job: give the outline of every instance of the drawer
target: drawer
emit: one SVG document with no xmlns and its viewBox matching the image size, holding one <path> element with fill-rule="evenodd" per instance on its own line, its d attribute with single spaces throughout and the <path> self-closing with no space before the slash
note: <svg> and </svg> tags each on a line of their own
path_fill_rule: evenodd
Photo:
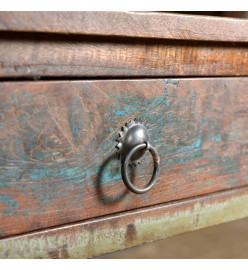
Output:
<svg viewBox="0 0 248 270">
<path fill-rule="evenodd" d="M 247 185 L 248 181 L 248 78 L 199 78 L 197 79 L 159 79 L 115 80 L 61 81 L 18 82 L 3 82 L 0 86 L 0 150 L 0 236 L 4 237 L 83 220 L 138 208 L 200 195 Z M 135 118 L 142 120 L 148 131 L 151 145 L 157 150 L 160 158 L 160 174 L 157 182 L 151 190 L 143 194 L 136 194 L 129 191 L 123 183 L 121 172 L 121 164 L 116 155 L 118 134 L 124 125 Z M 131 169 L 130 173 L 136 186 L 143 187 L 151 177 L 153 169 L 152 157 L 147 153 L 145 160 L 138 166 Z"/>
</svg>

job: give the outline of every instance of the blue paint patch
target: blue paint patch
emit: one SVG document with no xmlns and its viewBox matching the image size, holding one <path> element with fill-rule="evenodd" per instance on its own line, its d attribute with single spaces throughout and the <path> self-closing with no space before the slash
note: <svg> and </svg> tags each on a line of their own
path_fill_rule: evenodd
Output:
<svg viewBox="0 0 248 270">
<path fill-rule="evenodd" d="M 213 183 L 213 180 L 206 180 L 204 181 L 203 181 L 199 184 L 202 185 L 208 185 Z"/>
<path fill-rule="evenodd" d="M 220 133 L 219 135 L 211 137 L 211 139 L 217 141 L 215 142 L 220 142 L 221 140 L 221 138 Z"/>
<path fill-rule="evenodd" d="M 27 162 L 28 158 L 25 154 L 24 154 L 22 150 L 18 145 L 20 145 L 22 141 L 20 140 L 19 139 L 16 143 L 17 147 L 15 149 L 15 153 L 24 160 L 26 160 Z"/>
<path fill-rule="evenodd" d="M 121 178 L 121 175 L 117 173 L 118 174 L 114 174 L 110 171 L 108 171 L 104 172 L 101 176 L 101 181 L 105 183 L 115 180 L 117 180 Z"/>
<path fill-rule="evenodd" d="M 200 147 L 202 143 L 201 136 L 199 136 L 196 142 L 191 144 L 192 145 L 183 146 L 185 147 L 180 147 L 180 140 L 177 144 L 177 148 L 180 150 L 178 151 L 179 153 L 186 152 L 196 149 Z"/>
<path fill-rule="evenodd" d="M 150 107 L 152 108 L 156 107 L 163 103 L 167 98 L 166 96 L 158 97 L 157 95 L 154 99 L 153 97 Z"/>
<path fill-rule="evenodd" d="M 22 211 L 21 214 L 24 218 L 26 216 L 30 214 L 31 214 L 31 213 L 30 209 L 26 209 Z"/>
<path fill-rule="evenodd" d="M 231 179 L 227 181 L 227 185 L 228 184 L 236 183 L 237 181 L 237 179 Z"/>
<path fill-rule="evenodd" d="M 117 111 L 115 110 L 113 111 L 114 115 L 121 116 L 125 115 L 125 112 L 121 111 Z"/>
<path fill-rule="evenodd" d="M 35 147 L 35 143 L 31 142 L 28 144 L 27 143 L 25 140 L 24 144 L 25 150 L 30 151 Z"/>
<path fill-rule="evenodd" d="M 0 124 L 0 130 L 3 128 Z"/>
<path fill-rule="evenodd" d="M 175 123 L 169 123 L 165 125 L 169 128 L 174 128 L 175 127 Z"/>
<path fill-rule="evenodd" d="M 201 136 L 199 136 L 197 141 L 195 145 L 196 148 L 199 148 L 201 145 Z"/>
<path fill-rule="evenodd" d="M 18 202 L 12 198 L 8 196 L 6 196 L 0 195 L 0 202 L 10 206 L 12 209 L 17 210 L 18 208 Z"/>
<path fill-rule="evenodd" d="M 171 113 L 167 113 L 166 116 L 166 121 L 168 121 L 172 119 L 173 118 L 173 114 Z"/>
<path fill-rule="evenodd" d="M 79 131 L 78 126 L 76 122 L 76 118 L 74 114 L 69 118 L 71 119 L 69 119 L 71 126 L 73 135 L 76 136 L 80 137 L 79 136 Z"/>
<path fill-rule="evenodd" d="M 13 214 L 13 210 L 9 208 L 5 208 L 3 212 L 3 216 L 4 215 L 12 216 Z"/>
<path fill-rule="evenodd" d="M 184 159 L 182 158 L 180 158 L 179 163 L 179 164 L 183 164 L 184 163 Z"/>
<path fill-rule="evenodd" d="M 20 138 L 18 141 L 17 139 L 16 145 L 20 145 L 22 141 Z"/>
<path fill-rule="evenodd" d="M 174 79 L 168 79 L 166 82 L 167 85 L 171 86 L 175 87 L 173 86 L 178 86 L 179 82 L 178 80 Z"/>
<path fill-rule="evenodd" d="M 116 109 L 112 111 L 114 115 L 119 116 L 129 115 L 130 111 L 132 113 L 138 109 L 132 107 L 126 106 L 122 106 L 124 105 L 119 104 L 117 108 L 118 109 Z M 139 106 L 137 103 L 137 107 Z"/>
<path fill-rule="evenodd" d="M 75 168 L 68 169 L 70 168 L 54 169 L 35 169 L 31 171 L 29 175 L 29 179 L 35 181 L 52 178 L 50 179 L 52 179 L 56 178 L 61 180 L 62 181 L 74 180 L 74 183 L 79 183 L 83 182 L 86 178 L 86 175 L 85 170 L 81 169 L 81 167 L 75 167 Z M 35 186 L 31 186 L 31 189 L 35 189 Z"/>
<path fill-rule="evenodd" d="M 225 174 L 237 173 L 238 169 L 235 167 L 228 167 L 230 168 L 226 168 L 221 171 L 224 175 Z"/>
</svg>

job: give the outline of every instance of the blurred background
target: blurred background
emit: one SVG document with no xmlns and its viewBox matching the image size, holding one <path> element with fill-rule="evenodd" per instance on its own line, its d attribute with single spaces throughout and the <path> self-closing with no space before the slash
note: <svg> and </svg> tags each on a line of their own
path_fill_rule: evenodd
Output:
<svg viewBox="0 0 248 270">
<path fill-rule="evenodd" d="M 135 247 L 98 257 L 102 259 L 248 259 L 248 218 L 247 218 L 227 223 L 188 233 L 183 234 Z"/>
<path fill-rule="evenodd" d="M 184 12 L 175 12 L 178 13 L 188 14 L 197 15 L 216 16 L 226 17 L 241 18 L 248 18 L 248 12 L 246 11 L 197 11 L 189 12 L 191 11 L 186 11 Z"/>
</svg>

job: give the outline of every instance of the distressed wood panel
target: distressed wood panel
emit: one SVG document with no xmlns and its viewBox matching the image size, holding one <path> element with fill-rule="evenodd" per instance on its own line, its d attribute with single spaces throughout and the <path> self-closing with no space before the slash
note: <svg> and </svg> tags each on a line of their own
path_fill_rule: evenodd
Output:
<svg viewBox="0 0 248 270">
<path fill-rule="evenodd" d="M 248 181 L 248 78 L 217 78 L 215 79 L 191 79 L 72 81 L 42 82 L 8 82 L 0 84 L 0 115 L 1 119 L 0 134 L 0 234 L 3 238 L 8 235 L 26 232 L 126 210 L 199 195 L 221 190 L 247 185 Z M 115 157 L 116 134 L 124 123 L 136 117 L 143 119 L 149 131 L 152 145 L 157 148 L 161 159 L 161 174 L 155 187 L 146 194 L 139 195 L 128 192 L 123 184 L 120 173 L 120 163 Z M 136 185 L 141 186 L 147 182 L 152 172 L 151 158 L 148 154 L 146 161 L 133 172 Z"/>
<path fill-rule="evenodd" d="M 74 36 L 37 34 L 13 33 L 1 33 L 0 52 L 0 77 L 59 77 L 64 76 L 81 77 L 115 77 L 174 76 L 233 76 L 248 75 L 248 44 L 220 43 L 210 43 L 179 41 L 126 39 L 114 38 L 116 39 L 94 37 Z"/>
<path fill-rule="evenodd" d="M 56 33 L 96 35 L 113 36 L 119 36 L 147 38 L 177 39 L 182 40 L 201 40 L 239 42 L 248 42 L 248 21 L 245 19 L 236 19 L 213 17 L 163 13 L 141 12 L 0 12 L 0 30 L 9 31 L 23 31 L 52 32 Z"/>
<path fill-rule="evenodd" d="M 247 187 L 245 188 L 221 192 L 178 202 L 164 204 L 118 214 L 69 225 L 10 238 L 2 240 L 0 240 L 0 258 L 88 258 L 127 248 L 191 231 L 246 217 L 248 216 L 248 192 Z"/>
</svg>

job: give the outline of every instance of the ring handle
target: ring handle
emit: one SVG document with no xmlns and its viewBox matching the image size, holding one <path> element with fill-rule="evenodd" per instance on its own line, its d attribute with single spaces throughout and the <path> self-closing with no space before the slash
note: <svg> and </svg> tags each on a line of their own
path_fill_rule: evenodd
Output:
<svg viewBox="0 0 248 270">
<path fill-rule="evenodd" d="M 155 184 L 158 178 L 160 170 L 160 159 L 158 153 L 155 148 L 150 145 L 149 142 L 145 142 L 134 146 L 130 150 L 126 155 L 123 161 L 121 170 L 123 181 L 127 188 L 134 193 L 138 194 L 142 194 L 150 190 Z M 135 152 L 141 150 L 141 149 L 149 151 L 153 157 L 154 164 L 154 168 L 152 177 L 149 183 L 143 188 L 138 188 L 133 185 L 130 180 L 128 176 L 128 167 L 131 158 Z"/>
</svg>

